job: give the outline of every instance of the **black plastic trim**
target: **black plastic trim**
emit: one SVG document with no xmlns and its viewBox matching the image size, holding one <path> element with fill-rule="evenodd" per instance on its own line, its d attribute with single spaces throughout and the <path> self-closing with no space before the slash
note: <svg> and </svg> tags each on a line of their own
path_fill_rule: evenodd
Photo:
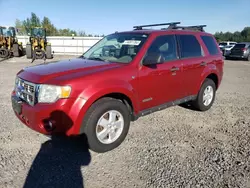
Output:
<svg viewBox="0 0 250 188">
<path fill-rule="evenodd" d="M 157 106 L 144 110 L 140 112 L 136 115 L 134 113 L 134 117 L 131 119 L 134 121 L 138 119 L 140 117 L 148 115 L 155 112 L 163 110 L 170 107 L 174 106 L 190 101 L 195 100 L 197 96 L 196 95 L 192 95 L 190 96 L 184 97 L 184 98 L 169 102 L 165 103 L 161 105 Z"/>
</svg>

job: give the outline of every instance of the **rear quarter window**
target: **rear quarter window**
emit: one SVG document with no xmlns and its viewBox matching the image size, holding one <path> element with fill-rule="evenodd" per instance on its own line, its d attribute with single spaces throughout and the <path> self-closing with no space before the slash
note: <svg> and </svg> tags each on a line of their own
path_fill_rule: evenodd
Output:
<svg viewBox="0 0 250 188">
<path fill-rule="evenodd" d="M 202 57 L 200 56 L 203 56 L 203 51 L 201 46 L 199 42 L 195 36 L 193 35 L 177 35 L 178 37 L 179 42 L 180 46 L 180 52 L 181 58 Z"/>
<path fill-rule="evenodd" d="M 217 45 L 213 37 L 209 36 L 201 36 L 201 38 L 207 48 L 209 52 L 209 54 L 214 55 L 216 55 L 220 53 L 217 47 Z"/>
</svg>

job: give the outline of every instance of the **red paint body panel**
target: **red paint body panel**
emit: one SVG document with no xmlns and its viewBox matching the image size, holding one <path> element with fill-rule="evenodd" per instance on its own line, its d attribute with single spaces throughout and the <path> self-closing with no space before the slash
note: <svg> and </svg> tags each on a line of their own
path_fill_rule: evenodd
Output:
<svg viewBox="0 0 250 188">
<path fill-rule="evenodd" d="M 69 99 L 61 99 L 52 104 L 36 104 L 33 106 L 23 103 L 22 115 L 16 115 L 22 122 L 32 129 L 43 134 L 53 134 L 44 130 L 43 121 L 50 118 L 55 121 L 55 129 L 52 133 L 64 133 L 67 135 L 75 135 L 79 134 L 83 119 L 88 109 L 95 101 L 104 96 L 113 93 L 120 93 L 127 96 L 131 100 L 135 116 L 143 110 L 188 96 L 197 94 L 201 85 L 207 76 L 214 73 L 218 78 L 218 86 L 220 85 L 223 74 L 223 59 L 221 55 L 211 56 L 200 37 L 201 32 L 184 31 L 174 30 L 156 31 L 147 30 L 145 31 L 131 31 L 150 34 L 147 40 L 132 62 L 128 64 L 103 62 L 99 61 L 87 60 L 79 58 L 71 60 L 65 60 L 60 62 L 28 67 L 18 73 L 18 76 L 23 79 L 37 84 L 42 83 L 57 85 L 71 85 L 72 91 Z M 152 68 L 141 65 L 141 61 L 150 45 L 157 36 L 166 34 L 191 34 L 196 36 L 204 51 L 204 56 L 199 58 L 179 59 L 170 62 L 159 64 Z M 178 67 L 179 71 L 170 71 L 174 67 Z M 200 66 L 201 62 L 205 62 L 207 66 Z M 202 35 L 211 35 L 202 32 Z M 14 97 L 15 92 L 11 93 Z"/>
</svg>

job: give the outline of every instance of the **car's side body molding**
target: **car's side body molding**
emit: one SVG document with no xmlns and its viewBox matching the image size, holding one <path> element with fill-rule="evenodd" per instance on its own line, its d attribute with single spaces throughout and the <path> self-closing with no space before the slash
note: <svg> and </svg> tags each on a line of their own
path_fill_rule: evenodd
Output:
<svg viewBox="0 0 250 188">
<path fill-rule="evenodd" d="M 190 96 L 189 96 L 179 99 L 172 101 L 156 106 L 147 109 L 139 112 L 138 114 L 134 115 L 134 116 L 133 120 L 135 121 L 136 120 L 140 117 L 148 115 L 155 112 L 163 110 L 170 107 L 185 103 L 189 101 L 195 100 L 197 96 L 196 95 L 192 95 Z"/>
</svg>

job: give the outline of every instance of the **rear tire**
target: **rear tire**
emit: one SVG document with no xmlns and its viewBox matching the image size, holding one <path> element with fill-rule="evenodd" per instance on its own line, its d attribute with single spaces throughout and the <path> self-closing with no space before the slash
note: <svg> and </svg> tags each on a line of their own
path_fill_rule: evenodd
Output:
<svg viewBox="0 0 250 188">
<path fill-rule="evenodd" d="M 247 61 L 250 61 L 250 54 L 247 59 Z"/>
<path fill-rule="evenodd" d="M 20 56 L 19 49 L 19 45 L 17 44 L 13 44 L 13 56 L 15 57 L 19 57 Z"/>
<path fill-rule="evenodd" d="M 7 58 L 9 56 L 9 52 L 8 49 L 2 48 L 0 48 L 0 58 Z"/>
<path fill-rule="evenodd" d="M 31 44 L 27 44 L 26 47 L 26 55 L 27 59 L 31 59 L 32 57 L 32 51 Z"/>
<path fill-rule="evenodd" d="M 206 111 L 210 109 L 214 102 L 216 94 L 216 86 L 213 80 L 208 78 L 206 78 L 201 87 L 197 97 L 195 101 L 194 100 L 193 105 L 197 110 L 202 111 Z"/>
<path fill-rule="evenodd" d="M 90 149 L 95 152 L 100 153 L 106 152 L 114 149 L 120 145 L 124 140 L 128 132 L 130 124 L 130 114 L 128 109 L 126 105 L 122 101 L 111 98 L 102 98 L 96 102 L 91 106 L 87 112 L 83 121 L 81 129 L 81 133 L 83 133 L 87 136 L 88 144 Z M 100 133 L 103 133 L 102 136 L 100 136 Z M 115 139 L 112 142 L 112 137 Z M 105 126 L 101 125 L 105 124 Z"/>
</svg>

